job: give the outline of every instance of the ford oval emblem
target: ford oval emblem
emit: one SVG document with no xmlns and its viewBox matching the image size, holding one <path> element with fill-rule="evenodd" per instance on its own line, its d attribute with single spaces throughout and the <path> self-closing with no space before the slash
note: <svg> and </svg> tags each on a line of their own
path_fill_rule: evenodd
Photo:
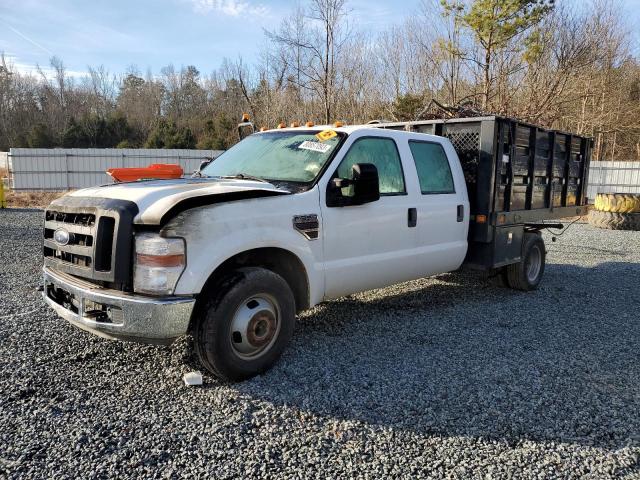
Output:
<svg viewBox="0 0 640 480">
<path fill-rule="evenodd" d="M 56 230 L 55 231 L 53 237 L 56 243 L 60 245 L 66 245 L 69 243 L 70 239 L 70 233 L 66 230 L 64 228 L 60 228 Z"/>
</svg>

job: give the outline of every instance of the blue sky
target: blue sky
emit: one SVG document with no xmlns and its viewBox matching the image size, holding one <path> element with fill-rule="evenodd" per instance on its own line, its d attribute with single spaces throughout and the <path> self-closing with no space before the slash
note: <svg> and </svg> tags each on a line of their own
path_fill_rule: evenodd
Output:
<svg viewBox="0 0 640 480">
<path fill-rule="evenodd" d="M 0 0 L 0 49 L 20 71 L 34 70 L 36 64 L 47 66 L 52 55 L 59 56 L 72 74 L 82 74 L 89 66 L 103 65 L 113 72 L 122 73 L 131 65 L 135 65 L 144 73 L 149 68 L 156 74 L 162 66 L 172 63 L 177 67 L 194 64 L 206 75 L 217 68 L 224 57 L 235 58 L 242 56 L 248 63 L 255 60 L 264 41 L 263 29 L 275 29 L 283 17 L 290 13 L 295 5 L 294 1 L 274 0 Z M 357 28 L 377 32 L 419 10 L 419 0 L 351 0 L 349 4 Z M 640 0 L 621 0 L 633 29 L 640 21 Z M 578 2 L 581 0 L 556 0 Z"/>
<path fill-rule="evenodd" d="M 162 66 L 172 63 L 178 67 L 193 64 L 206 74 L 219 67 L 224 56 L 234 59 L 241 56 L 249 62 L 255 60 L 264 41 L 263 29 L 274 29 L 293 9 L 295 2 L 282 0 L 6 0 L 0 0 L 0 49 L 18 69 L 25 71 L 34 68 L 36 64 L 47 66 L 52 55 L 60 57 L 69 71 L 79 73 L 86 71 L 88 65 L 94 66 L 103 65 L 113 72 L 123 72 L 131 65 L 136 65 L 144 73 L 149 67 L 156 74 Z M 351 0 L 350 7 L 362 27 L 372 31 L 380 31 L 391 23 L 400 21 L 408 10 L 417 8 L 418 0 L 406 1 L 407 8 L 399 9 L 389 0 Z"/>
</svg>

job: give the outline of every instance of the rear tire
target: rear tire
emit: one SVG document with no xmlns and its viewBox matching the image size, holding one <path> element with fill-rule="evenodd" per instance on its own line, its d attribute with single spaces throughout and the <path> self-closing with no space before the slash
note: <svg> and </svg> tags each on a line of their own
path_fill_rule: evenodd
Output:
<svg viewBox="0 0 640 480">
<path fill-rule="evenodd" d="M 640 213 L 640 195 L 627 193 L 600 193 L 596 195 L 594 208 L 599 211 L 617 213 Z"/>
<path fill-rule="evenodd" d="M 295 302 L 293 293 L 285 280 L 274 272 L 261 268 L 251 268 L 238 269 L 208 290 L 211 294 L 202 307 L 197 310 L 193 331 L 195 351 L 200 361 L 205 368 L 219 378 L 229 381 L 244 380 L 265 372 L 277 361 L 288 344 L 293 334 L 295 319 Z"/>
<path fill-rule="evenodd" d="M 536 233 L 525 233 L 524 238 L 522 256 L 520 262 L 505 267 L 505 278 L 509 288 L 525 291 L 529 291 L 537 289 L 543 277 L 545 266 L 546 254 L 544 242 L 540 234 Z"/>
<path fill-rule="evenodd" d="M 589 223 L 593 226 L 600 228 L 614 230 L 625 230 L 640 231 L 640 213 L 620 213 L 596 210 L 592 209 L 589 213 Z"/>
</svg>

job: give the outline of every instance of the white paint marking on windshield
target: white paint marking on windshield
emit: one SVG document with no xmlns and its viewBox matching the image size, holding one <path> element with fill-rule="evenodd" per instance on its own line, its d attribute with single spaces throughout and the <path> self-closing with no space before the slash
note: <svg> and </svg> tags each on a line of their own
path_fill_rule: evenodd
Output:
<svg viewBox="0 0 640 480">
<path fill-rule="evenodd" d="M 308 150 L 324 153 L 328 152 L 332 147 L 331 145 L 319 143 L 319 142 L 308 141 L 304 141 L 298 148 Z"/>
</svg>

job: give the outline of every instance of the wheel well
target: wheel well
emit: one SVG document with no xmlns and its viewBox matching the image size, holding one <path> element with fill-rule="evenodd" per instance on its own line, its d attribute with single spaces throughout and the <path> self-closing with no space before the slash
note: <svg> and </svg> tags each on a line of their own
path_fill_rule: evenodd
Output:
<svg viewBox="0 0 640 480">
<path fill-rule="evenodd" d="M 269 270 L 281 276 L 288 284 L 294 295 L 297 312 L 309 308 L 309 287 L 307 274 L 304 265 L 296 255 L 286 250 L 278 248 L 258 248 L 237 254 L 223 262 L 209 277 L 202 290 L 203 291 L 215 286 L 216 282 L 223 278 L 229 273 L 239 268 L 246 267 L 261 267 Z"/>
</svg>

